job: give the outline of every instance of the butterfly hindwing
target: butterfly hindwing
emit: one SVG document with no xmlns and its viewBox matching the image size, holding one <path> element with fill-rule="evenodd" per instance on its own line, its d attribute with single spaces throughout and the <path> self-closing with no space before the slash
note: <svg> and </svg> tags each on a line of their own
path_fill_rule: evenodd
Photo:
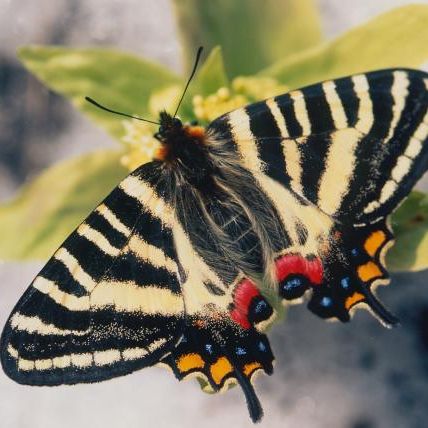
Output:
<svg viewBox="0 0 428 428">
<path fill-rule="evenodd" d="M 179 380 L 194 376 L 200 381 L 202 389 L 206 392 L 216 392 L 224 390 L 238 382 L 245 394 L 251 418 L 255 423 L 262 417 L 262 409 L 252 385 L 252 378 L 259 370 L 271 375 L 273 369 L 272 364 L 274 359 L 266 336 L 260 333 L 254 328 L 243 328 L 227 318 L 217 320 L 193 317 L 188 319 L 188 323 L 181 341 L 171 354 L 164 358 L 163 362 L 169 365 Z"/>
<path fill-rule="evenodd" d="M 167 212 L 158 211 L 163 202 L 145 181 L 145 176 L 156 174 L 150 163 L 130 175 L 109 195 L 63 244 L 35 279 L 16 306 L 5 328 L 2 338 L 2 364 L 7 374 L 20 383 L 44 385 L 98 381 L 127 373 L 155 363 L 175 345 L 182 333 L 184 312 L 176 256 Z"/>
<path fill-rule="evenodd" d="M 392 326 L 398 323 L 397 319 L 382 306 L 375 297 L 374 292 L 377 286 L 389 284 L 389 276 L 385 266 L 385 256 L 387 249 L 393 244 L 393 236 L 390 229 L 382 218 L 379 222 L 358 228 L 349 228 L 339 227 L 332 232 L 331 243 L 331 250 L 324 256 L 324 270 L 323 281 L 313 289 L 312 295 L 308 303 L 308 308 L 322 318 L 329 318 L 334 317 L 346 322 L 350 320 L 350 314 L 356 305 L 365 304 L 382 323 L 387 326 Z"/>
</svg>

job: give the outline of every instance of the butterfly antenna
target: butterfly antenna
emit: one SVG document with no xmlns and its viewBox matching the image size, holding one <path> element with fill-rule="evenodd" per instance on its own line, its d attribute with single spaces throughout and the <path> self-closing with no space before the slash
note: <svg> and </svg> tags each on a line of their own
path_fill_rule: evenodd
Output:
<svg viewBox="0 0 428 428">
<path fill-rule="evenodd" d="M 197 52 L 195 62 L 193 68 L 193 69 L 189 78 L 183 92 L 176 109 L 173 117 L 175 118 L 185 95 L 189 85 L 191 81 L 195 74 L 200 58 L 203 49 L 202 45 L 201 47 L 199 47 Z"/>
<path fill-rule="evenodd" d="M 142 118 L 140 117 L 117 111 L 113 110 L 102 105 L 97 102 L 91 98 L 87 96 L 86 95 L 85 100 L 99 108 L 108 112 L 119 115 L 127 117 L 146 122 L 158 125 L 160 125 L 160 123 Z"/>
</svg>

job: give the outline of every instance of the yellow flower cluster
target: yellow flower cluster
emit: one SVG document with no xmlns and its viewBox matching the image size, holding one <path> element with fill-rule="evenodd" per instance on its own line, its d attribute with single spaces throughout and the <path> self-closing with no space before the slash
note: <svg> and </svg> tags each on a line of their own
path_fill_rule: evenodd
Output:
<svg viewBox="0 0 428 428">
<path fill-rule="evenodd" d="M 235 92 L 244 94 L 252 102 L 261 100 L 285 93 L 288 91 L 287 86 L 279 83 L 276 79 L 268 77 L 255 77 L 249 76 L 247 77 L 241 76 L 234 79 L 232 83 L 232 87 Z"/>
<path fill-rule="evenodd" d="M 287 92 L 287 87 L 278 83 L 275 79 L 267 77 L 237 77 L 232 81 L 231 88 L 221 87 L 216 92 L 205 97 L 196 94 L 192 100 L 194 117 L 202 122 L 209 122 L 223 114 L 252 102 L 260 100 Z M 156 126 L 151 124 L 135 120 L 123 121 L 125 132 L 122 141 L 127 147 L 127 152 L 121 159 L 121 163 L 129 169 L 133 170 L 142 164 L 152 160 L 161 143 L 152 136 L 156 131 Z M 165 108 L 170 111 L 176 104 L 182 89 L 178 86 L 172 86 L 152 95 L 149 104 L 149 111 L 156 116 L 160 110 Z"/>
<path fill-rule="evenodd" d="M 125 129 L 125 133 L 121 140 L 127 148 L 126 154 L 121 157 L 121 163 L 127 168 L 132 171 L 144 163 L 151 161 L 160 145 L 159 141 L 153 137 L 153 136 L 156 131 L 156 126 L 148 123 L 133 119 L 131 120 L 126 120 L 122 122 Z"/>
<path fill-rule="evenodd" d="M 201 121 L 211 121 L 223 114 L 247 104 L 249 101 L 243 94 L 232 94 L 228 88 L 222 87 L 214 94 L 212 94 L 204 98 L 200 95 L 195 95 L 192 101 L 194 113 L 197 119 Z"/>
<path fill-rule="evenodd" d="M 206 122 L 211 121 L 223 114 L 252 102 L 267 98 L 287 92 L 287 87 L 278 83 L 275 79 L 267 77 L 238 77 L 232 81 L 231 89 L 224 87 L 220 88 L 217 92 L 204 98 L 200 95 L 195 95 L 192 101 L 193 105 L 194 113 L 197 119 Z"/>
</svg>

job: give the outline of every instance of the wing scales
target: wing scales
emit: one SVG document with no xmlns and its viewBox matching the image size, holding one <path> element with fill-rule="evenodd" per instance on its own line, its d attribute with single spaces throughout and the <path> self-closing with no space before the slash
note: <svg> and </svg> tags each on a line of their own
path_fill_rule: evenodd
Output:
<svg viewBox="0 0 428 428">
<path fill-rule="evenodd" d="M 213 133 L 230 134 L 247 167 L 257 174 L 262 173 L 301 194 L 313 204 L 323 205 L 319 190 L 328 174 L 334 174 L 339 185 L 343 180 L 349 184 L 342 195 L 340 204 L 332 214 L 339 219 L 352 217 L 358 223 L 373 221 L 388 214 L 410 190 L 426 169 L 427 149 L 425 143 L 428 137 L 427 95 L 427 74 L 421 71 L 393 69 L 373 72 L 339 79 L 314 85 L 228 113 L 212 123 L 209 127 Z M 349 157 L 353 158 L 352 174 L 340 175 L 340 167 L 337 163 L 340 157 L 349 164 Z M 349 150 L 341 150 L 341 145 L 349 146 Z M 331 149 L 331 140 L 337 141 Z M 332 158 L 336 162 L 332 168 Z M 350 136 L 348 142 L 345 136 Z"/>
<path fill-rule="evenodd" d="M 358 237 L 358 230 L 371 231 L 377 227 L 388 236 L 387 243 L 392 243 L 392 237 L 385 224 L 386 218 L 409 192 L 428 167 L 428 75 L 420 70 L 393 69 L 365 73 L 313 85 L 236 110 L 217 119 L 209 127 L 211 134 L 232 139 L 231 145 L 240 155 L 244 164 L 255 176 L 263 189 L 274 203 L 291 239 L 291 245 L 282 253 L 300 254 L 322 260 L 324 277 L 323 286 L 310 285 L 315 289 L 310 306 L 320 316 L 335 316 L 345 321 L 349 319 L 349 310 L 357 303 L 367 303 L 386 323 L 394 324 L 394 320 L 378 303 L 370 292 L 371 282 L 366 279 L 380 271 L 383 282 L 389 281 L 378 254 L 360 266 L 354 265 L 354 258 L 349 253 L 352 243 L 344 237 L 344 242 L 336 237 L 342 234 Z M 303 296 L 303 283 L 291 278 L 284 283 L 288 296 Z M 339 276 L 356 278 L 349 289 L 342 288 Z M 299 228 L 307 231 L 304 241 L 300 239 Z M 355 299 L 347 294 L 352 289 L 361 298 Z M 327 310 L 321 304 L 331 300 L 332 304 Z M 298 292 L 289 291 L 299 283 Z"/>
<path fill-rule="evenodd" d="M 9 376 L 22 383 L 45 384 L 92 382 L 126 373 L 157 362 L 178 340 L 181 334 L 184 306 L 179 281 L 171 227 L 163 223 L 171 223 L 160 208 L 165 204 L 161 197 L 155 195 L 144 179 L 146 174 L 154 174 L 153 167 L 149 165 L 135 172 L 121 183 L 63 244 L 33 282 L 12 313 L 2 337 L 2 363 Z"/>
</svg>

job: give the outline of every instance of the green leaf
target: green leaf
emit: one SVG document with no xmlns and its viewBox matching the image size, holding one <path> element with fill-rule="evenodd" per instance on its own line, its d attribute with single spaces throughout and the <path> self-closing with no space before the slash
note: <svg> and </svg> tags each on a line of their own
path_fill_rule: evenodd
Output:
<svg viewBox="0 0 428 428">
<path fill-rule="evenodd" d="M 31 183 L 23 187 L 19 194 L 14 200 L 0 206 L 0 259 L 32 259 L 39 258 L 46 259 L 111 190 L 126 176 L 127 172 L 120 164 L 121 151 L 99 151 L 59 163 L 44 172 Z"/>
<path fill-rule="evenodd" d="M 80 49 L 46 46 L 30 46 L 19 49 L 19 57 L 26 67 L 51 89 L 71 99 L 74 105 L 103 127 L 114 137 L 119 138 L 123 135 L 122 117 L 101 110 L 85 101 L 84 97 L 89 96 L 113 109 L 153 119 L 149 114 L 148 103 L 151 93 L 171 85 L 181 83 L 181 79 L 162 66 L 125 53 L 106 49 Z"/>
<path fill-rule="evenodd" d="M 296 55 L 291 58 L 285 58 L 265 70 L 261 74 L 273 77 L 294 89 L 316 82 L 364 71 L 392 67 L 417 67 L 428 60 L 428 6 L 422 5 L 411 5 L 399 8 L 379 16 L 367 23 L 353 29 L 337 39 Z"/>
<path fill-rule="evenodd" d="M 413 191 L 392 216 L 392 225 L 396 239 L 396 243 L 389 252 L 387 256 L 387 266 L 391 269 L 397 271 L 397 270 L 416 271 L 428 268 L 428 212 L 427 195 L 421 192 Z"/>
<path fill-rule="evenodd" d="M 226 74 L 223 59 L 222 50 L 220 46 L 216 46 L 211 51 L 203 65 L 201 67 L 191 85 L 191 89 L 192 93 L 204 96 L 214 93 L 220 88 L 230 85 Z"/>
<path fill-rule="evenodd" d="M 320 25 L 316 9 L 312 0 L 232 0 L 174 0 L 179 29 L 184 46 L 184 56 L 189 69 L 193 61 L 197 48 L 201 45 L 209 49 L 217 45 L 221 46 L 224 52 L 226 67 L 230 76 L 234 78 L 238 75 L 255 73 L 275 61 L 315 45 L 321 40 Z"/>
</svg>

